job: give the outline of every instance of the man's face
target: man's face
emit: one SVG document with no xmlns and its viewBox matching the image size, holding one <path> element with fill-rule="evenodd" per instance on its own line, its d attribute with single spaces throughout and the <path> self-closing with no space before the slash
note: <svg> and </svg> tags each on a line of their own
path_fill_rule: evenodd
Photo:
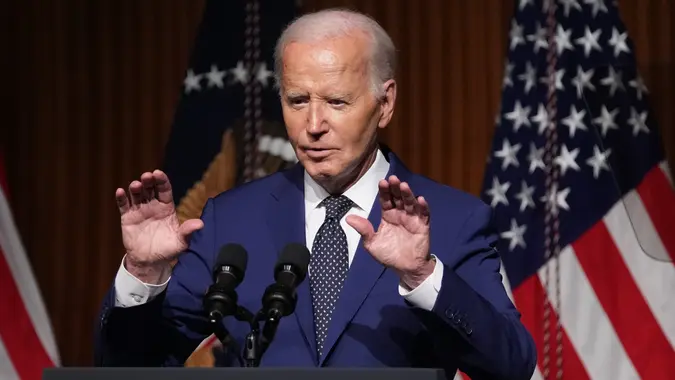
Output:
<svg viewBox="0 0 675 380">
<path fill-rule="evenodd" d="M 299 160 L 310 175 L 318 181 L 343 177 L 358 169 L 375 143 L 377 127 L 384 128 L 391 119 L 395 89 L 393 81 L 387 82 L 388 98 L 381 102 L 376 99 L 371 91 L 367 55 L 368 44 L 365 36 L 357 35 L 326 40 L 313 44 L 291 42 L 283 52 L 282 92 L 281 97 L 283 114 L 289 138 Z"/>
</svg>

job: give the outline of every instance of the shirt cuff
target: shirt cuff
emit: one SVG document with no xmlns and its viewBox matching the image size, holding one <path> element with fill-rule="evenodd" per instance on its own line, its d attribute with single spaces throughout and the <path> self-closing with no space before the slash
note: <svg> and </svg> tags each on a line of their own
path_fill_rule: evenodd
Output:
<svg viewBox="0 0 675 380">
<path fill-rule="evenodd" d="M 164 283 L 157 285 L 144 283 L 127 271 L 124 265 L 124 257 L 115 279 L 115 307 L 130 307 L 144 304 L 150 301 L 165 290 L 171 277 L 170 275 Z"/>
<path fill-rule="evenodd" d="M 415 306 L 428 311 L 432 310 L 435 304 L 442 285 L 444 267 L 442 262 L 435 256 L 434 256 L 436 263 L 433 273 L 418 286 L 414 289 L 409 291 L 401 284 L 399 284 L 399 294 L 405 298 L 409 302 Z"/>
</svg>

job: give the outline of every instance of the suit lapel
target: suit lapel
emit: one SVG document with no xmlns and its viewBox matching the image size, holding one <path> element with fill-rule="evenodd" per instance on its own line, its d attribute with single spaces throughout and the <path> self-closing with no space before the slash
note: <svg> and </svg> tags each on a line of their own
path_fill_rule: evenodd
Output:
<svg viewBox="0 0 675 380">
<path fill-rule="evenodd" d="M 284 246 L 289 243 L 294 242 L 306 245 L 305 230 L 303 168 L 298 164 L 286 173 L 282 184 L 273 190 L 271 206 L 268 215 L 268 224 L 272 238 L 279 254 Z M 317 363 L 315 331 L 313 317 L 313 311 L 308 277 L 299 286 L 297 290 L 297 303 L 293 318 L 295 318 L 305 338 L 309 352 L 315 363 Z"/>
<path fill-rule="evenodd" d="M 322 366 L 330 352 L 367 297 L 386 268 L 372 257 L 365 249 L 360 240 L 358 247 L 332 316 L 319 365 Z M 395 175 L 402 181 L 409 181 L 409 172 L 402 164 L 393 153 L 389 152 L 388 157 L 390 168 L 386 176 Z M 379 198 L 375 198 L 368 218 L 376 232 L 379 226 L 382 214 Z"/>
</svg>

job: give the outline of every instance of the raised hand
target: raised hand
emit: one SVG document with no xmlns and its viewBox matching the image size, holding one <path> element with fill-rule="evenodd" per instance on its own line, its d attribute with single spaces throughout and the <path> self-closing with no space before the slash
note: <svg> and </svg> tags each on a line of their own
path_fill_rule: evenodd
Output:
<svg viewBox="0 0 675 380">
<path fill-rule="evenodd" d="M 140 268 L 164 268 L 183 251 L 187 248 L 190 235 L 195 231 L 203 227 L 203 222 L 198 219 L 188 220 L 181 224 L 176 214 L 170 181 L 165 173 L 159 170 L 143 173 L 139 179 L 130 183 L 128 196 L 123 188 L 118 188 L 115 194 L 118 207 L 121 214 L 121 223 L 123 244 L 126 250 L 126 262 L 130 270 L 135 270 L 135 275 L 140 276 Z"/>
<path fill-rule="evenodd" d="M 430 216 L 428 203 L 422 196 L 416 197 L 407 183 L 400 181 L 396 176 L 392 176 L 379 182 L 379 199 L 382 209 L 382 219 L 376 232 L 373 226 L 367 219 L 354 215 L 349 215 L 346 219 L 347 223 L 357 230 L 361 235 L 364 248 L 378 261 L 384 265 L 395 270 L 401 277 L 402 281 L 410 288 L 414 288 L 420 284 L 433 272 L 435 264 L 431 259 L 429 248 L 429 224 Z"/>
</svg>

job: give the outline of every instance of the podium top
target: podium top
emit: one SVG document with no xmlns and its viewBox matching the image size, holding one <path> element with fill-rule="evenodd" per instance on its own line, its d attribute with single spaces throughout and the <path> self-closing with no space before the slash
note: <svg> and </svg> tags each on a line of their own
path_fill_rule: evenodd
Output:
<svg viewBox="0 0 675 380">
<path fill-rule="evenodd" d="M 446 377 L 442 369 L 386 368 L 187 368 L 183 367 L 165 368 L 86 368 L 66 367 L 46 369 L 43 374 L 43 380 L 118 380 L 146 380 L 151 379 L 174 380 L 269 380 L 314 380 L 320 377 L 321 380 L 446 380 Z"/>
</svg>

